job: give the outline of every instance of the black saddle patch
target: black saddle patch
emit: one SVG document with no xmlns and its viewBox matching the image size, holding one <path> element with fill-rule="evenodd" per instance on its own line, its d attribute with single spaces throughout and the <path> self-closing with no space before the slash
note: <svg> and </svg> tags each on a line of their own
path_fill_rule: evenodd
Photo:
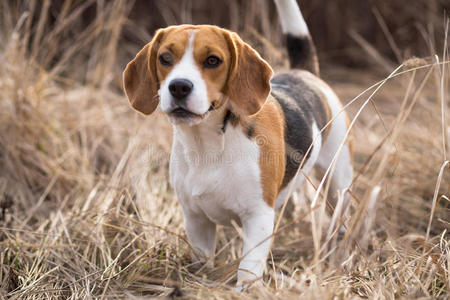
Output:
<svg viewBox="0 0 450 300">
<path fill-rule="evenodd" d="M 308 159 L 313 149 L 308 150 L 311 145 L 313 140 L 312 131 L 313 122 L 315 122 L 320 130 L 326 123 L 326 113 L 319 96 L 302 80 L 292 72 L 287 72 L 276 75 L 271 81 L 272 89 L 272 95 L 279 103 L 284 113 L 285 123 L 286 166 L 282 187 L 286 186 L 291 180 L 296 173 L 306 153 L 306 159 Z"/>
</svg>

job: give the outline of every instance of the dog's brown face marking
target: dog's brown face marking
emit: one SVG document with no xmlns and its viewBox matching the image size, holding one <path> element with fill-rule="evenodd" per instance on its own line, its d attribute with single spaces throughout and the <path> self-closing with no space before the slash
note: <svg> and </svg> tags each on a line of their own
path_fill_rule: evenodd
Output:
<svg viewBox="0 0 450 300">
<path fill-rule="evenodd" d="M 186 52 L 190 36 L 195 34 L 193 41 L 193 52 L 194 60 L 198 69 L 200 70 L 202 78 L 206 84 L 209 103 L 214 102 L 216 108 L 222 104 L 222 92 L 225 86 L 228 77 L 230 62 L 230 53 L 223 32 L 224 30 L 211 26 L 178 26 L 165 29 L 163 38 L 158 49 L 156 67 L 158 80 L 162 82 L 181 59 Z"/>
<path fill-rule="evenodd" d="M 231 56 L 225 39 L 223 30 L 213 27 L 207 27 L 197 30 L 194 42 L 194 56 L 199 67 L 202 71 L 202 76 L 206 83 L 208 96 L 211 102 L 216 101 L 215 107 L 217 108 L 223 104 L 225 98 L 223 96 L 224 89 L 228 79 L 231 60 L 230 59 Z M 210 63 L 212 59 L 213 64 Z"/>
<path fill-rule="evenodd" d="M 195 100 L 191 101 L 207 101 L 216 108 L 224 104 L 225 100 L 230 99 L 234 110 L 239 114 L 251 115 L 257 112 L 263 105 L 270 91 L 270 80 L 272 73 L 270 66 L 251 47 L 246 44 L 234 33 L 215 26 L 205 25 L 183 25 L 181 26 L 173 26 L 157 31 L 152 41 L 141 50 L 133 61 L 129 63 L 124 73 L 124 86 L 128 97 L 133 107 L 145 114 L 151 114 L 159 102 L 159 95 L 164 95 L 163 84 L 187 53 L 192 50 L 195 69 L 200 71 L 199 79 L 205 85 L 207 99 Z M 202 104 L 195 113 L 200 114 L 206 113 L 205 108 L 211 106 Z M 203 88 L 198 85 L 192 89 Z M 171 99 L 160 99 L 164 101 L 171 101 Z"/>
<path fill-rule="evenodd" d="M 167 76 L 174 67 L 181 59 L 185 53 L 188 42 L 189 36 L 187 31 L 180 28 L 170 27 L 160 31 L 162 37 L 158 44 L 155 44 L 153 47 L 157 49 L 156 54 L 154 61 L 150 61 L 150 64 L 155 64 L 158 82 L 162 82 Z"/>
</svg>

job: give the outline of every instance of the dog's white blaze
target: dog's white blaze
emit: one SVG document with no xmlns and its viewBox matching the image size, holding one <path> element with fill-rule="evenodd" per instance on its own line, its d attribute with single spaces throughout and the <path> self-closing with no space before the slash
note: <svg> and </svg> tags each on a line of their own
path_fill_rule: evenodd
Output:
<svg viewBox="0 0 450 300">
<path fill-rule="evenodd" d="M 276 5 L 282 28 L 283 34 L 291 34 L 297 36 L 305 36 L 309 35 L 309 31 L 305 21 L 299 8 L 297 4 L 296 0 L 275 0 Z"/>
<path fill-rule="evenodd" d="M 162 83 L 159 91 L 158 91 L 161 101 L 161 110 L 165 113 L 170 112 L 175 106 L 175 101 L 169 91 L 169 85 L 172 80 L 177 79 L 186 79 L 192 82 L 193 86 L 193 89 L 190 95 L 183 101 L 186 101 L 187 108 L 192 112 L 197 114 L 202 115 L 208 111 L 210 105 L 208 99 L 206 84 L 196 63 L 194 57 L 194 44 L 195 32 L 191 32 L 185 52 L 181 59 L 171 71 Z"/>
<path fill-rule="evenodd" d="M 295 181 L 293 180 L 280 192 L 276 200 L 275 205 L 276 208 L 280 208 L 284 203 L 289 191 L 293 192 L 300 187 L 305 180 L 305 176 L 301 173 L 308 175 L 316 163 L 318 158 L 321 151 L 322 139 L 320 132 L 315 122 L 314 122 L 312 126 L 312 130 L 313 146 L 309 157 L 304 164 Z M 290 186 L 295 185 L 292 187 Z"/>
<path fill-rule="evenodd" d="M 248 139 L 239 126 L 235 127 L 228 125 L 224 134 L 220 133 L 220 127 L 223 121 L 223 114 L 215 110 L 206 121 L 194 126 L 179 125 L 174 127 L 174 142 L 172 150 L 170 165 L 170 178 L 182 207 L 185 220 L 186 232 L 189 240 L 196 253 L 196 258 L 204 261 L 214 256 L 216 224 L 231 225 L 233 221 L 242 224 L 244 237 L 243 256 L 238 274 L 238 281 L 253 280 L 262 276 L 271 241 L 270 237 L 273 231 L 274 215 L 273 209 L 264 202 L 260 176 L 259 157 L 260 151 L 256 141 Z M 260 243 L 267 238 L 266 242 Z"/>
</svg>

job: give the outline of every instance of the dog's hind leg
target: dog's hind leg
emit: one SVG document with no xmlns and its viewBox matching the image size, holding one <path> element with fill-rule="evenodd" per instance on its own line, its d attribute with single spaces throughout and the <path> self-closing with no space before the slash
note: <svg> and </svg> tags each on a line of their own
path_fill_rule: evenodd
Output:
<svg viewBox="0 0 450 300">
<path fill-rule="evenodd" d="M 332 121 L 330 130 L 321 150 L 317 163 L 320 169 L 325 172 L 331 166 L 328 176 L 328 180 L 330 181 L 330 187 L 328 195 L 328 199 L 334 209 L 339 208 L 340 212 L 336 217 L 340 217 L 344 215 L 348 209 L 350 200 L 350 195 L 347 191 L 351 184 L 353 179 L 352 154 L 351 143 L 352 142 L 344 140 L 348 129 L 347 118 L 345 112 L 341 112 L 341 106 L 337 98 L 333 93 L 328 99 L 334 120 Z M 342 200 L 342 205 L 338 205 L 338 191 L 345 191 L 344 197 Z M 335 161 L 334 170 L 332 165 L 333 161 Z M 338 152 L 342 144 L 342 147 L 339 153 Z"/>
<path fill-rule="evenodd" d="M 349 207 L 350 199 L 350 195 L 348 191 L 347 191 L 350 186 L 352 182 L 353 174 L 353 167 L 352 169 L 350 150 L 348 145 L 344 145 L 339 156 L 336 161 L 334 171 L 332 166 L 328 178 L 329 182 L 330 180 L 330 184 L 328 196 L 328 200 L 333 208 L 333 210 L 337 208 L 341 211 L 340 216 L 344 215 Z M 330 166 L 332 162 L 331 160 L 326 162 L 319 160 L 319 165 L 324 173 Z M 344 192 L 344 197 L 343 195 L 342 203 L 338 208 L 339 192 Z"/>
</svg>

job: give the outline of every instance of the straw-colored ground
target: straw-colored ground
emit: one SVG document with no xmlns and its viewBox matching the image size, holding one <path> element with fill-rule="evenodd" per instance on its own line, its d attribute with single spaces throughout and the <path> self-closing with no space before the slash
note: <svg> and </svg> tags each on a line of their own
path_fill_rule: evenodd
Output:
<svg viewBox="0 0 450 300">
<path fill-rule="evenodd" d="M 447 299 L 450 286 L 450 214 L 449 73 L 448 55 L 441 49 L 436 57 L 406 61 L 400 67 L 383 64 L 384 73 L 323 65 L 322 74 L 348 106 L 349 115 L 355 120 L 353 129 L 355 178 L 353 186 L 352 214 L 346 222 L 347 232 L 337 240 L 336 234 L 329 235 L 329 220 L 324 199 L 320 196 L 317 205 L 310 206 L 315 191 L 310 183 L 303 192 L 295 195 L 296 203 L 284 216 L 276 232 L 263 287 L 240 294 L 234 292 L 233 284 L 240 246 L 238 229 L 220 227 L 215 268 L 210 270 L 193 266 L 182 223 L 182 214 L 173 191 L 168 182 L 168 158 L 171 142 L 171 127 L 160 113 L 145 118 L 130 109 L 120 87 L 123 63 L 131 57 L 123 57 L 119 39 L 123 18 L 129 8 L 123 1 L 107 2 L 102 14 L 76 35 L 72 34 L 78 23 L 79 11 L 66 9 L 71 1 L 65 1 L 59 16 L 49 28 L 46 20 L 48 11 L 44 0 L 41 8 L 26 7 L 38 18 L 31 22 L 24 8 L 10 7 L 5 0 L 1 7 L 0 49 L 0 298 L 22 299 L 143 298 L 158 296 L 197 298 L 284 298 L 301 297 L 305 299 L 358 298 L 392 299 L 397 298 L 434 298 Z M 281 50 L 265 40 L 253 40 L 278 69 L 286 66 Z M 368 60 L 379 63 L 382 58 L 360 39 Z"/>
</svg>

